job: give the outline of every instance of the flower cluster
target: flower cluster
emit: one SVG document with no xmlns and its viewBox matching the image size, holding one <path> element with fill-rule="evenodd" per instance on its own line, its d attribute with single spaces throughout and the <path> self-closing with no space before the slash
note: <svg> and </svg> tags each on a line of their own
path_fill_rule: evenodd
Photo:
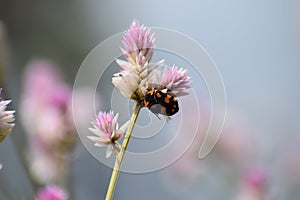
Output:
<svg viewBox="0 0 300 200">
<path fill-rule="evenodd" d="M 13 123 L 14 121 L 14 115 L 15 111 L 14 110 L 8 111 L 6 110 L 7 106 L 11 101 L 12 100 L 5 100 L 1 98 L 0 99 L 0 141 L 1 143 L 12 130 L 15 124 Z M 0 88 L 0 92 L 1 94 L 1 90 Z"/>
<path fill-rule="evenodd" d="M 151 34 L 149 29 L 135 20 L 123 35 L 123 47 L 121 50 L 127 61 L 119 59 L 116 59 L 116 63 L 120 66 L 121 71 L 115 74 L 112 79 L 112 82 L 124 96 L 134 100 L 138 103 L 140 107 L 147 106 L 142 103 L 146 98 L 146 95 L 150 90 L 155 89 L 169 92 L 173 95 L 178 96 L 189 94 L 183 91 L 190 88 L 190 79 L 187 75 L 188 71 L 176 66 L 170 67 L 166 66 L 163 72 L 158 68 L 164 64 L 164 60 L 159 61 L 154 63 L 150 63 L 155 46 L 155 37 L 153 33 Z M 88 138 L 94 142 L 96 146 L 102 146 L 107 145 L 108 147 L 106 155 L 108 158 L 113 152 L 116 156 L 120 151 L 120 146 L 117 140 L 121 138 L 128 126 L 128 121 L 119 130 L 117 121 L 118 117 L 118 113 L 115 117 L 111 110 L 109 113 L 100 112 L 93 124 L 93 128 L 88 129 L 97 136 L 88 136 Z M 171 95 L 168 95 L 166 101 L 170 102 Z"/>
<path fill-rule="evenodd" d="M 187 75 L 187 70 L 180 68 L 180 69 L 174 65 L 171 69 L 167 66 L 162 73 L 158 68 L 164 64 L 164 60 L 154 63 L 150 63 L 153 54 L 155 37 L 154 34 L 150 34 L 150 30 L 143 25 L 141 25 L 136 21 L 133 22 L 129 29 L 124 33 L 123 42 L 124 47 L 121 49 L 127 61 L 117 59 L 116 62 L 121 68 L 121 72 L 114 74 L 112 80 L 113 84 L 117 87 L 124 96 L 139 101 L 143 99 L 148 90 L 154 88 L 162 90 L 163 89 L 170 91 L 177 96 L 187 95 L 187 93 L 182 91 L 191 87 L 190 83 L 190 79 Z"/>
<path fill-rule="evenodd" d="M 116 140 L 120 139 L 126 130 L 129 124 L 129 121 L 127 122 L 119 128 L 118 121 L 118 114 L 114 115 L 113 111 L 108 112 L 110 113 L 101 112 L 100 111 L 98 115 L 95 122 L 91 123 L 93 124 L 93 128 L 89 128 L 90 131 L 96 135 L 97 136 L 88 136 L 88 138 L 94 142 L 95 142 L 95 146 L 103 146 L 107 145 L 108 146 L 106 154 L 106 157 L 110 157 L 113 152 L 116 156 L 119 153 L 120 149 L 120 144 Z"/>
<path fill-rule="evenodd" d="M 66 173 L 66 167 L 68 159 L 68 154 L 76 140 L 75 126 L 73 122 L 73 117 L 71 111 L 71 90 L 66 83 L 62 80 L 61 75 L 56 65 L 50 61 L 44 60 L 37 60 L 30 63 L 26 68 L 24 80 L 24 90 L 20 107 L 22 121 L 28 137 L 29 145 L 29 154 L 28 158 L 32 175 L 38 183 L 42 184 L 53 183 L 60 183 Z"/>
</svg>

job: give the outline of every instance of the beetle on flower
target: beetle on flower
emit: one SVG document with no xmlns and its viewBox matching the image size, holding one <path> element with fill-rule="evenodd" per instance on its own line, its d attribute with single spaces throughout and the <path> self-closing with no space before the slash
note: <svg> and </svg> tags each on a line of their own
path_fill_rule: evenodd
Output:
<svg viewBox="0 0 300 200">
<path fill-rule="evenodd" d="M 88 136 L 89 139 L 95 142 L 95 146 L 107 146 L 106 157 L 109 157 L 112 153 L 116 155 L 116 160 L 114 169 L 111 178 L 107 193 L 106 200 L 112 199 L 114 190 L 119 172 L 120 167 L 138 116 L 141 108 L 148 107 L 150 111 L 157 115 L 160 114 L 167 116 L 167 118 L 175 114 L 179 111 L 177 97 L 189 94 L 183 91 L 191 87 L 190 83 L 190 79 L 187 75 L 188 71 L 175 65 L 171 68 L 166 66 L 163 72 L 158 68 L 164 64 L 164 60 L 152 63 L 150 62 L 152 57 L 155 46 L 155 37 L 153 33 L 151 34 L 149 29 L 135 20 L 123 36 L 123 47 L 121 50 L 127 60 L 116 59 L 116 63 L 120 66 L 121 70 L 113 75 L 112 79 L 112 83 L 119 89 L 120 93 L 126 97 L 135 101 L 132 115 L 130 121 L 126 122 L 119 130 L 118 125 L 118 114 L 114 115 L 112 110 L 108 113 L 100 112 L 93 123 L 93 128 L 88 129 L 97 136 Z M 126 134 L 122 143 L 122 146 L 117 142 L 126 131 Z"/>
</svg>

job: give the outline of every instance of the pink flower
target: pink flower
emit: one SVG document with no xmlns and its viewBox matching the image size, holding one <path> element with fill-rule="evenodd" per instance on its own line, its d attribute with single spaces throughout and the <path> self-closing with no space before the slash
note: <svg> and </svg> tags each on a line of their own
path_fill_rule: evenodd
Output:
<svg viewBox="0 0 300 200">
<path fill-rule="evenodd" d="M 94 142 L 95 142 L 95 146 L 108 146 L 106 154 L 106 157 L 110 157 L 111 153 L 118 154 L 120 150 L 120 144 L 116 140 L 120 139 L 126 130 L 129 124 L 129 121 L 124 124 L 119 130 L 118 125 L 118 114 L 114 115 L 113 111 L 108 112 L 110 113 L 101 112 L 100 111 L 98 115 L 95 122 L 92 123 L 94 127 L 93 128 L 89 128 L 90 131 L 96 135 L 97 136 L 88 136 L 88 138 Z"/>
<path fill-rule="evenodd" d="M 61 167 L 69 161 L 66 155 L 70 151 L 76 140 L 75 126 L 73 122 L 73 117 L 71 111 L 71 89 L 63 80 L 57 66 L 50 61 L 44 60 L 37 60 L 30 63 L 25 70 L 24 83 L 24 89 L 21 100 L 20 113 L 24 129 L 25 129 L 28 137 L 29 145 L 29 156 L 28 156 L 30 167 L 31 175 L 35 178 L 38 183 L 43 184 L 51 182 L 57 182 L 67 173 L 65 167 Z"/>
<path fill-rule="evenodd" d="M 7 106 L 11 101 L 12 100 L 3 100 L 1 97 L 0 100 L 0 141 L 1 143 L 12 130 L 15 124 L 13 123 L 14 121 L 14 115 L 15 111 L 8 111 L 6 110 Z M 0 88 L 0 94 L 1 92 L 2 88 L 1 90 Z"/>
<path fill-rule="evenodd" d="M 112 82 L 120 91 L 126 97 L 139 101 L 143 100 L 144 97 L 148 90 L 153 88 L 160 89 L 167 89 L 177 96 L 182 96 L 188 94 L 182 90 L 190 88 L 190 79 L 187 75 L 187 70 L 179 69 L 174 65 L 170 70 L 167 66 L 162 74 L 157 68 L 163 64 L 164 60 L 151 64 L 150 60 L 153 54 L 154 46 L 154 34 L 150 34 L 150 30 L 145 27 L 140 25 L 135 19 L 129 29 L 124 33 L 123 42 L 124 48 L 120 48 L 128 61 L 124 61 L 117 58 L 116 62 L 121 67 L 122 71 L 113 75 Z"/>
<path fill-rule="evenodd" d="M 47 102 L 50 95 L 51 97 L 54 90 L 55 91 L 60 85 L 64 85 L 64 84 L 61 79 L 60 72 L 57 65 L 51 61 L 45 60 L 34 60 L 27 65 L 26 68 L 24 76 L 24 90 L 25 90 L 24 94 L 26 98 L 30 98 L 39 100 L 40 101 Z"/>
<path fill-rule="evenodd" d="M 260 146 L 260 144 L 257 136 L 258 132 L 255 127 L 251 126 L 244 117 L 240 115 L 234 114 L 234 112 L 229 112 L 231 113 L 226 115 L 226 121 L 223 127 L 222 132 L 214 148 L 214 152 L 216 152 L 216 155 L 225 161 L 228 162 L 237 167 L 242 167 L 246 164 L 250 162 L 252 157 L 257 154 Z M 253 148 L 254 145 L 258 148 Z"/>
<path fill-rule="evenodd" d="M 252 168 L 246 172 L 244 177 L 242 186 L 241 191 L 237 198 L 237 200 L 262 200 L 266 199 L 266 190 L 267 176 L 265 172 L 265 171 L 260 168 Z"/>
<path fill-rule="evenodd" d="M 25 72 L 24 83 L 25 88 L 23 93 L 21 105 L 21 114 L 23 125 L 29 135 L 38 139 L 45 148 L 43 149 L 52 147 L 56 148 L 62 141 L 69 140 L 71 135 L 67 133 L 71 130 L 75 130 L 75 126 L 71 122 L 72 115 L 66 111 L 71 108 L 71 90 L 66 83 L 64 83 L 56 66 L 51 62 L 44 60 L 38 60 L 29 64 Z M 74 133 L 74 139 L 75 137 L 75 131 Z"/>
<path fill-rule="evenodd" d="M 37 195 L 37 200 L 67 200 L 68 198 L 68 196 L 66 192 L 62 189 L 54 185 L 48 185 L 40 190 Z"/>
<path fill-rule="evenodd" d="M 121 71 L 118 73 L 116 73 L 112 79 L 112 83 L 118 88 L 123 95 L 127 97 L 138 101 L 142 100 L 147 90 L 148 81 L 150 80 L 154 70 L 163 64 L 164 61 L 162 60 L 156 63 L 150 63 L 151 58 L 153 54 L 154 46 L 154 34 L 150 34 L 150 29 L 148 29 L 143 25 L 141 26 L 135 19 L 132 24 L 128 30 L 124 34 L 122 43 L 123 43 L 124 48 L 120 48 L 127 60 L 128 61 L 124 61 L 119 59 L 116 60 L 117 64 L 121 67 Z"/>
<path fill-rule="evenodd" d="M 144 25 L 140 25 L 138 21 L 134 20 L 130 27 L 124 34 L 122 43 L 123 43 L 124 48 L 121 48 L 121 50 L 130 64 L 137 65 L 135 64 L 139 63 L 143 65 L 144 63 L 149 62 L 153 54 L 154 45 L 155 37 L 154 39 L 154 34 L 150 34 L 150 29 L 146 28 Z"/>
<path fill-rule="evenodd" d="M 169 67 L 165 67 L 165 68 L 162 74 L 161 80 L 161 84 L 163 87 L 168 89 L 172 91 L 176 96 L 181 96 L 189 94 L 185 92 L 182 91 L 189 88 L 191 88 L 190 81 L 190 77 L 187 76 L 188 71 L 185 68 L 185 70 L 182 68 L 178 69 L 178 67 L 174 65 L 173 65 L 171 69 Z"/>
<path fill-rule="evenodd" d="M 244 182 L 247 186 L 255 188 L 261 189 L 265 188 L 267 177 L 265 172 L 260 168 L 254 168 L 247 171 L 244 178 Z"/>
</svg>

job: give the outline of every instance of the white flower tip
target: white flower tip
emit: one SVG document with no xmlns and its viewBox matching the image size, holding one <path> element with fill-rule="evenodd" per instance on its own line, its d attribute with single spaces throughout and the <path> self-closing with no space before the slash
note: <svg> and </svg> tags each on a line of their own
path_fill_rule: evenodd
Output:
<svg viewBox="0 0 300 200">
<path fill-rule="evenodd" d="M 113 152 L 113 148 L 110 144 L 107 148 L 106 153 L 106 158 L 109 158 Z"/>
<path fill-rule="evenodd" d="M 120 113 L 116 113 L 114 119 L 117 120 L 118 120 L 119 114 Z"/>
<path fill-rule="evenodd" d="M 167 93 L 168 89 L 167 88 L 160 91 L 164 92 L 162 93 Z"/>
<path fill-rule="evenodd" d="M 98 129 L 92 128 L 88 128 L 88 130 L 94 134 L 96 134 L 97 130 Z"/>
<path fill-rule="evenodd" d="M 138 23 L 140 22 L 136 19 L 134 19 L 132 23 L 132 25 L 140 24 Z"/>
<path fill-rule="evenodd" d="M 12 100 L 3 100 L 3 104 L 4 102 L 6 106 L 8 104 L 11 103 Z"/>
<path fill-rule="evenodd" d="M 130 123 L 130 120 L 129 120 L 123 124 L 120 128 L 120 131 L 121 129 L 124 133 L 126 131 Z"/>
<path fill-rule="evenodd" d="M 94 142 L 94 138 L 96 137 L 92 136 L 87 136 L 88 139 Z"/>
</svg>

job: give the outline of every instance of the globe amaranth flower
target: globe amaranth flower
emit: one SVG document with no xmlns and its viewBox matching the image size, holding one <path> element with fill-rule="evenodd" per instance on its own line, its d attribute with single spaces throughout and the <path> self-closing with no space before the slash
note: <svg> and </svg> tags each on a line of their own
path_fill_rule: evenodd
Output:
<svg viewBox="0 0 300 200">
<path fill-rule="evenodd" d="M 152 57 L 155 44 L 154 45 L 155 38 L 154 34 L 150 34 L 150 29 L 146 28 L 144 25 L 140 25 L 138 21 L 134 20 L 130 27 L 124 34 L 122 44 L 123 42 L 123 48 L 121 48 L 121 50 L 124 55 L 129 63 L 135 65 L 138 63 L 137 58 L 141 55 L 144 59 L 138 61 L 143 63 L 147 62 L 150 62 L 151 57 Z"/>
<path fill-rule="evenodd" d="M 40 190 L 37 195 L 36 200 L 67 200 L 68 198 L 68 194 L 62 189 L 54 185 L 48 185 Z"/>
<path fill-rule="evenodd" d="M 127 61 L 117 59 L 116 62 L 121 68 L 120 72 L 115 74 L 112 79 L 112 83 L 118 88 L 123 95 L 129 98 L 140 101 L 144 96 L 147 88 L 147 84 L 152 75 L 154 70 L 158 67 L 162 65 L 164 61 L 162 60 L 156 63 L 150 63 L 151 58 L 153 54 L 154 44 L 154 34 L 150 34 L 150 29 L 149 29 L 142 25 L 142 26 L 135 20 L 130 27 L 124 34 L 123 41 L 124 48 L 121 49 Z"/>
<path fill-rule="evenodd" d="M 106 157 L 110 157 L 113 152 L 116 156 L 120 151 L 120 144 L 116 140 L 120 139 L 126 130 L 129 124 L 129 121 L 122 125 L 120 129 L 119 130 L 118 118 L 118 114 L 114 115 L 113 111 L 108 112 L 110 113 L 103 112 L 99 112 L 99 113 L 96 119 L 92 124 L 93 124 L 93 128 L 89 128 L 89 129 L 92 133 L 96 135 L 97 136 L 88 136 L 88 137 L 91 141 L 95 142 L 95 146 L 107 146 Z"/>
<path fill-rule="evenodd" d="M 14 122 L 14 115 L 15 111 L 14 110 L 8 111 L 6 110 L 7 106 L 11 101 L 12 100 L 6 100 L 0 99 L 0 142 L 2 142 L 9 133 L 11 133 L 12 130 L 15 125 L 15 124 L 11 122 Z"/>
<path fill-rule="evenodd" d="M 172 92 L 175 96 L 182 96 L 188 94 L 182 90 L 190 88 L 190 79 L 187 75 L 188 71 L 174 66 L 170 68 L 167 66 L 163 72 L 156 68 L 164 64 L 164 60 L 154 63 L 150 63 L 153 52 L 155 46 L 154 41 L 154 34 L 150 34 L 150 30 L 136 21 L 133 22 L 129 29 L 124 33 L 123 42 L 124 48 L 121 48 L 127 61 L 117 59 L 116 62 L 121 68 L 120 72 L 115 74 L 111 82 L 117 87 L 124 96 L 138 101 L 142 100 L 149 89 L 155 88 L 160 90 L 165 89 Z"/>
<path fill-rule="evenodd" d="M 167 89 L 172 91 L 176 96 L 181 96 L 189 94 L 185 92 L 182 90 L 185 90 L 189 88 L 191 88 L 190 79 L 191 78 L 187 76 L 188 70 L 186 69 L 180 68 L 179 70 L 177 66 L 173 65 L 172 68 L 170 68 L 166 66 L 161 76 L 161 85 L 163 88 L 161 89 Z"/>
</svg>

